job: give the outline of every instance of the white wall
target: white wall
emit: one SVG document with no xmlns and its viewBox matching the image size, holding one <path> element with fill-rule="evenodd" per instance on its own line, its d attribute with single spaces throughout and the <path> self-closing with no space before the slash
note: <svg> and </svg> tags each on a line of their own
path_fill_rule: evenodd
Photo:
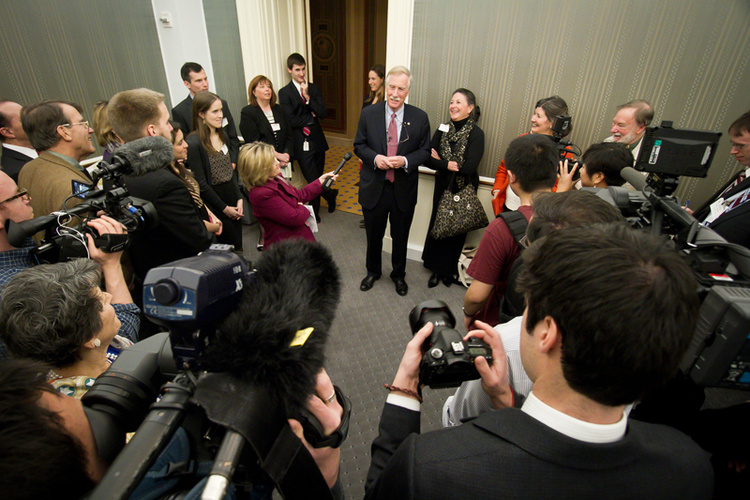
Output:
<svg viewBox="0 0 750 500">
<path fill-rule="evenodd" d="M 204 69 L 208 77 L 211 91 L 215 89 L 212 83 L 214 79 L 207 32 L 202 0 L 152 0 L 152 4 L 169 90 L 172 107 L 182 101 L 188 94 L 180 75 L 180 69 L 185 62 L 198 62 Z M 167 27 L 159 20 L 165 12 L 170 16 L 172 27 Z"/>
</svg>

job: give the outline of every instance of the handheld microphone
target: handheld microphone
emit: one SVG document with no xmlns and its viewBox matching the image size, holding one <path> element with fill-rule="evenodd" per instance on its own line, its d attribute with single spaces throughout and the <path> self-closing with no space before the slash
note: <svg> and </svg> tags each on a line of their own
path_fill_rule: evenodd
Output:
<svg viewBox="0 0 750 500">
<path fill-rule="evenodd" d="M 344 155 L 342 160 L 332 174 L 337 175 L 344 165 L 353 155 L 349 152 Z M 324 181 L 323 186 L 323 190 L 329 190 L 333 182 L 333 178 L 329 177 Z"/>
<path fill-rule="evenodd" d="M 173 146 L 169 140 L 160 136 L 149 136 L 126 143 L 115 150 L 109 162 L 101 162 L 86 169 L 87 174 L 91 177 L 94 183 L 104 177 L 110 178 L 115 175 L 141 176 L 163 168 L 173 160 Z"/>
</svg>

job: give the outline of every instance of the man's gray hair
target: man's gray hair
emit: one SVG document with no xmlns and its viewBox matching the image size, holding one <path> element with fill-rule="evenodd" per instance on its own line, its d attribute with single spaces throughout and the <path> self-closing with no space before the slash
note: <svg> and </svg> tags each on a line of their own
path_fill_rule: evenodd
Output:
<svg viewBox="0 0 750 500">
<path fill-rule="evenodd" d="M 388 82 L 391 76 L 406 75 L 408 78 L 408 85 L 407 90 L 410 90 L 413 82 L 413 78 L 411 73 L 409 69 L 402 65 L 397 65 L 390 69 L 386 76 L 385 83 L 386 87 L 388 84 Z"/>
<path fill-rule="evenodd" d="M 617 111 L 627 108 L 631 108 L 635 109 L 635 113 L 634 117 L 637 124 L 641 126 L 648 126 L 651 122 L 654 115 L 654 111 L 651 105 L 646 100 L 633 100 L 617 107 Z"/>
<path fill-rule="evenodd" d="M 69 262 L 39 265 L 25 270 L 13 277 L 3 291 L 0 303 L 0 336 L 11 354 L 44 362 L 58 368 L 69 366 L 80 360 L 80 351 L 84 343 L 92 339 L 102 328 L 101 313 L 103 309 L 96 290 L 101 280 L 101 272 L 98 264 L 88 259 L 77 259 Z"/>
</svg>

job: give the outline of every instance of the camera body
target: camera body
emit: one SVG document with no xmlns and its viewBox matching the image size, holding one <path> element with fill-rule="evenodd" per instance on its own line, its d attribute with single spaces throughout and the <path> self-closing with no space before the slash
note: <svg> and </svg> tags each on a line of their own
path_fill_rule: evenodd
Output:
<svg viewBox="0 0 750 500">
<path fill-rule="evenodd" d="M 436 300 L 428 300 L 419 304 L 410 312 L 409 321 L 413 333 L 417 333 L 427 322 L 432 322 L 434 326 L 433 331 L 423 346 L 424 353 L 419 372 L 420 383 L 427 385 L 432 388 L 439 388 L 456 387 L 466 380 L 478 379 L 480 376 L 474 365 L 474 359 L 479 356 L 485 357 L 490 364 L 492 362 L 491 349 L 482 340 L 472 338 L 465 342 L 460 334 L 455 328 L 455 319 L 449 308 L 444 302 Z"/>
</svg>

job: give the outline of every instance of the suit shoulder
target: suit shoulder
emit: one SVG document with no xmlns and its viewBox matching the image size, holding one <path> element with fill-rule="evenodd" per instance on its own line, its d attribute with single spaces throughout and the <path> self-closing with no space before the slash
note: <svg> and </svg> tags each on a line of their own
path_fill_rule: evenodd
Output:
<svg viewBox="0 0 750 500">
<path fill-rule="evenodd" d="M 187 97 L 172 108 L 173 112 L 174 111 L 176 110 L 181 111 L 185 108 L 190 108 L 192 103 L 190 98 L 189 96 Z"/>
</svg>

